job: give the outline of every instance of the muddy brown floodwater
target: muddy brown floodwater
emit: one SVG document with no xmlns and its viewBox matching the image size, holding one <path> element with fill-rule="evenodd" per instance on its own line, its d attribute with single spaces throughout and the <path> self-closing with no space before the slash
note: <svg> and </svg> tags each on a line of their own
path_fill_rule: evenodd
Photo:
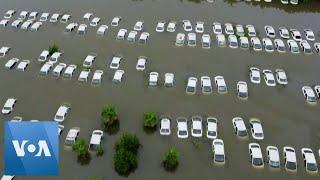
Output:
<svg viewBox="0 0 320 180">
<path fill-rule="evenodd" d="M 147 0 L 141 1 L 119 0 L 51 0 L 0 0 L 0 8 L 1 16 L 9 9 L 49 12 L 71 13 L 73 21 L 81 23 L 83 14 L 88 11 L 102 18 L 102 24 L 109 24 L 114 16 L 123 16 L 119 27 L 110 27 L 106 36 L 98 38 L 95 34 L 96 28 L 88 27 L 86 36 L 64 33 L 65 24 L 56 24 L 44 23 L 39 32 L 26 32 L 8 27 L 0 30 L 0 46 L 12 46 L 12 51 L 4 58 L 0 59 L 0 100 L 1 106 L 8 97 L 15 97 L 19 100 L 11 115 L 0 118 L 5 119 L 18 115 L 26 119 L 38 119 L 43 120 L 52 119 L 59 105 L 64 102 L 71 103 L 72 111 L 64 123 L 65 129 L 61 137 L 60 158 L 60 175 L 56 177 L 16 177 L 16 179 L 36 180 L 44 179 L 83 180 L 94 174 L 109 180 L 127 179 L 138 180 L 184 180 L 235 179 L 296 180 L 319 179 L 319 175 L 310 175 L 305 172 L 300 149 L 307 146 L 314 150 L 317 161 L 320 162 L 318 152 L 320 141 L 320 105 L 312 106 L 306 104 L 301 91 L 302 86 L 320 84 L 319 77 L 320 57 L 316 55 L 269 54 L 228 48 L 219 48 L 215 45 L 209 50 L 202 49 L 199 45 L 195 48 L 174 46 L 175 33 L 156 33 L 155 28 L 157 20 L 177 20 L 190 19 L 193 23 L 198 20 L 205 22 L 205 31 L 213 35 L 211 25 L 213 21 L 247 24 L 254 24 L 262 38 L 264 25 L 269 24 L 275 27 L 284 26 L 302 30 L 307 27 L 313 29 L 317 36 L 320 26 L 319 19 L 320 15 L 316 9 L 320 9 L 320 3 L 315 3 L 309 10 L 313 13 L 308 13 L 308 8 L 293 10 L 283 9 L 283 5 L 262 6 L 241 2 L 234 3 L 218 1 L 211 4 L 206 2 L 198 3 L 174 0 Z M 225 143 L 227 162 L 225 166 L 219 167 L 212 164 L 211 142 L 205 138 L 199 139 L 189 138 L 185 140 L 178 139 L 176 135 L 176 122 L 172 123 L 172 135 L 168 137 L 161 137 L 158 132 L 149 136 L 142 129 L 142 113 L 148 109 L 154 109 L 162 115 L 170 116 L 174 121 L 177 116 L 191 117 L 192 115 L 213 116 L 219 119 L 218 135 Z M 253 169 L 249 161 L 248 146 L 252 139 L 241 141 L 234 135 L 231 119 L 236 116 L 243 117 L 247 125 L 250 117 L 257 117 L 262 121 L 266 139 L 259 143 L 265 156 L 267 145 L 276 145 L 282 153 L 283 146 L 287 145 L 296 148 L 299 167 L 297 174 L 287 173 L 283 167 L 278 171 L 272 171 L 266 166 L 260 170 Z M 62 145 L 67 132 L 71 127 L 78 126 L 82 129 L 79 136 L 89 140 L 92 130 L 100 128 L 100 108 L 105 103 L 116 105 L 121 121 L 119 133 L 112 136 L 106 135 L 104 141 L 105 155 L 101 158 L 93 157 L 89 166 L 80 166 L 76 161 L 76 156 L 70 151 L 63 149 Z M 101 87 L 92 87 L 89 83 L 80 85 L 75 78 L 72 80 L 54 79 L 51 74 L 46 77 L 39 77 L 40 63 L 36 60 L 40 53 L 52 43 L 57 43 L 64 52 L 60 62 L 71 63 L 81 65 L 86 55 L 91 52 L 99 54 L 92 69 L 103 69 L 105 73 Z M 135 132 L 143 145 L 139 153 L 139 165 L 135 172 L 128 177 L 121 177 L 114 171 L 112 163 L 113 147 L 114 143 L 123 132 Z M 217 75 L 224 75 L 228 88 L 228 94 L 218 96 L 216 92 L 209 96 L 201 95 L 187 96 L 185 92 L 186 78 L 191 75 L 198 77 L 208 75 L 212 78 Z M 286 70 L 289 78 L 289 86 L 267 87 L 263 81 L 259 86 L 249 83 L 248 70 L 252 65 L 263 69 L 271 69 L 282 68 Z M 146 29 L 151 35 L 148 45 L 129 44 L 125 41 L 119 42 L 114 39 L 119 28 L 131 29 L 138 19 L 144 20 Z M 162 80 L 166 72 L 174 72 L 176 85 L 173 89 L 157 88 L 147 88 L 147 74 L 151 71 L 158 71 Z M 180 153 L 180 162 L 177 171 L 173 173 L 165 172 L 161 165 L 163 153 L 169 146 L 176 146 Z M 108 67 L 113 54 L 122 54 L 125 58 L 125 62 L 121 64 L 121 69 L 125 70 L 125 78 L 122 84 L 114 85 L 111 81 L 113 73 Z M 31 63 L 26 72 L 20 72 L 13 70 L 5 70 L 4 65 L 11 57 L 30 59 Z M 250 97 L 247 101 L 241 101 L 236 96 L 236 83 L 240 80 L 248 81 Z M 135 68 L 137 57 L 143 55 L 149 58 L 147 69 L 143 72 L 136 72 Z M 3 158 L 3 140 L 0 145 L 0 153 Z M 4 161 L 0 161 L 1 175 Z M 3 133 L 3 125 L 0 125 L 0 132 Z M 176 32 L 182 32 L 181 25 Z M 318 35 L 315 40 L 320 41 Z"/>
</svg>

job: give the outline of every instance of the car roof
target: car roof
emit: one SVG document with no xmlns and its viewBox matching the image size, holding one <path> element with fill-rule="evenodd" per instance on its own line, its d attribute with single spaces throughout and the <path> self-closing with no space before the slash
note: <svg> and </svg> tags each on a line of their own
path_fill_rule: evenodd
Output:
<svg viewBox="0 0 320 180">
<path fill-rule="evenodd" d="M 6 107 L 10 107 L 15 103 L 16 99 L 12 98 L 8 98 L 6 101 L 4 106 Z"/>
<path fill-rule="evenodd" d="M 217 123 L 208 121 L 207 127 L 209 131 L 216 131 L 217 129 Z"/>
<path fill-rule="evenodd" d="M 240 92 L 247 92 L 248 90 L 247 84 L 244 82 L 238 82 L 238 87 Z"/>
<path fill-rule="evenodd" d="M 174 79 L 174 74 L 172 73 L 165 73 L 165 82 L 168 83 L 172 83 Z"/>
<path fill-rule="evenodd" d="M 177 123 L 178 129 L 183 130 L 187 130 L 187 120 L 183 119 L 184 120 L 180 119 L 179 119 Z M 182 121 L 179 121 L 180 120 Z"/>
<path fill-rule="evenodd" d="M 258 158 L 262 158 L 262 153 L 260 147 L 257 143 L 250 143 L 249 145 L 251 148 L 252 153 L 253 157 Z"/>
<path fill-rule="evenodd" d="M 88 76 L 90 72 L 90 70 L 82 70 L 79 76 L 80 80 L 82 78 L 86 79 Z"/>
<path fill-rule="evenodd" d="M 246 127 L 242 118 L 235 118 L 235 122 L 234 120 L 236 126 L 238 129 L 239 130 L 246 130 Z"/>
<path fill-rule="evenodd" d="M 121 79 L 124 73 L 124 71 L 122 70 L 117 70 L 114 75 L 114 79 L 119 80 Z"/>
<path fill-rule="evenodd" d="M 295 152 L 287 151 L 286 152 L 287 161 L 294 162 L 296 162 L 296 156 Z"/>
<path fill-rule="evenodd" d="M 168 118 L 164 118 L 162 119 L 161 120 L 161 128 L 164 129 L 170 129 L 170 120 Z"/>
<path fill-rule="evenodd" d="M 215 152 L 215 154 L 219 154 L 224 155 L 225 154 L 224 151 L 224 145 L 223 141 L 219 139 L 215 139 L 213 142 L 215 150 L 214 148 Z"/>
<path fill-rule="evenodd" d="M 90 140 L 90 144 L 92 144 L 99 145 L 101 141 L 102 137 L 101 134 L 96 133 L 92 133 L 91 139 Z"/>
<path fill-rule="evenodd" d="M 63 54 L 60 52 L 56 52 L 52 54 L 51 57 L 54 58 L 58 58 Z"/>
<path fill-rule="evenodd" d="M 269 146 L 269 150 L 268 148 L 269 152 L 269 156 L 270 160 L 275 161 L 280 161 L 279 153 L 277 148 L 272 146 Z"/>
<path fill-rule="evenodd" d="M 70 129 L 67 135 L 67 138 L 72 138 L 72 139 L 76 137 L 77 137 L 77 133 L 80 131 L 77 129 Z"/>
<path fill-rule="evenodd" d="M 194 77 L 189 77 L 188 80 L 188 86 L 195 87 L 197 82 L 197 79 Z"/>
<path fill-rule="evenodd" d="M 57 111 L 56 115 L 63 116 L 65 115 L 69 108 L 70 107 L 68 107 L 65 105 L 61 105 Z"/>
</svg>

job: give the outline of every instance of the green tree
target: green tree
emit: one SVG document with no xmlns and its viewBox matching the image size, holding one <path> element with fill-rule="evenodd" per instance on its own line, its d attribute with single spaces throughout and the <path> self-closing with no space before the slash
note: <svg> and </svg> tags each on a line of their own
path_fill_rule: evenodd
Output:
<svg viewBox="0 0 320 180">
<path fill-rule="evenodd" d="M 152 131 L 156 130 L 158 122 L 158 120 L 157 113 L 153 110 L 150 110 L 146 111 L 143 115 L 143 125 L 146 130 L 152 130 Z"/>
<path fill-rule="evenodd" d="M 72 149 L 77 155 L 78 161 L 81 165 L 89 164 L 89 163 L 91 159 L 90 153 L 88 151 L 88 146 L 85 141 L 85 140 L 81 138 L 82 139 L 77 139 L 75 143 L 73 144 Z"/>
<path fill-rule="evenodd" d="M 178 165 L 179 154 L 176 148 L 172 147 L 168 149 L 164 154 L 164 158 L 163 162 L 164 168 L 168 171 L 172 171 L 176 169 Z"/>
<path fill-rule="evenodd" d="M 134 134 L 126 133 L 125 132 L 115 144 L 115 150 L 117 151 L 121 149 L 125 149 L 126 150 L 134 153 L 135 154 L 137 153 L 140 146 L 140 143 L 138 137 Z"/>
<path fill-rule="evenodd" d="M 116 109 L 114 105 L 103 105 L 101 113 L 101 117 L 102 123 L 104 130 L 110 133 L 110 134 L 114 134 L 114 133 L 118 132 L 119 128 L 119 120 Z"/>
<path fill-rule="evenodd" d="M 50 55 L 52 55 L 54 53 L 59 51 L 59 47 L 55 44 L 51 45 L 50 45 L 48 50 Z"/>
<path fill-rule="evenodd" d="M 117 172 L 121 175 L 127 175 L 136 168 L 138 163 L 137 160 L 137 155 L 132 152 L 128 151 L 124 149 L 120 149 L 116 151 L 113 158 L 114 165 L 116 172 Z"/>
</svg>

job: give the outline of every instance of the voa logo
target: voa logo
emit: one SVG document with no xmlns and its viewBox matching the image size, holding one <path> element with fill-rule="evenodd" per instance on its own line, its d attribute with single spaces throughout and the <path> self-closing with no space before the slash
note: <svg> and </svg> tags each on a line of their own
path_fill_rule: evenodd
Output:
<svg viewBox="0 0 320 180">
<path fill-rule="evenodd" d="M 29 142 L 28 140 L 24 140 L 21 142 L 20 142 L 17 140 L 13 140 L 12 143 L 14 147 L 16 154 L 19 157 L 24 157 L 25 155 L 25 148 L 29 153 L 36 154 L 33 156 L 38 157 L 39 157 L 43 155 L 47 157 L 51 157 L 51 153 L 50 152 L 47 144 L 45 140 L 39 140 L 37 144 L 27 143 Z"/>
</svg>

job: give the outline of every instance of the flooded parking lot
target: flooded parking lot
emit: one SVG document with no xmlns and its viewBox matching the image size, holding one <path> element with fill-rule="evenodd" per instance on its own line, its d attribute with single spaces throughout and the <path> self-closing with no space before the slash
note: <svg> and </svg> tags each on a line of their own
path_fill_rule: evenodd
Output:
<svg viewBox="0 0 320 180">
<path fill-rule="evenodd" d="M 2 0 L 0 9 L 1 15 L 9 9 L 49 12 L 71 13 L 71 21 L 82 23 L 83 13 L 92 12 L 103 20 L 100 24 L 110 24 L 113 17 L 121 15 L 123 19 L 118 27 L 111 27 L 103 38 L 96 35 L 96 28 L 88 27 L 86 35 L 82 36 L 74 33 L 64 33 L 65 24 L 53 24 L 46 22 L 38 32 L 27 32 L 8 27 L 0 30 L 0 46 L 9 46 L 13 48 L 6 57 L 0 59 L 0 103 L 4 103 L 8 97 L 18 97 L 18 102 L 12 114 L 1 118 L 7 119 L 17 115 L 27 119 L 36 119 L 43 120 L 52 119 L 59 105 L 64 102 L 71 103 L 71 112 L 64 124 L 65 130 L 60 138 L 62 145 L 68 129 L 77 126 L 81 128 L 80 136 L 89 141 L 92 130 L 101 128 L 100 111 L 103 104 L 116 104 L 120 120 L 120 132 L 112 136 L 107 135 L 104 140 L 105 155 L 101 158 L 93 157 L 89 166 L 79 166 L 73 152 L 60 147 L 60 175 L 56 177 L 45 177 L 47 179 L 87 179 L 91 174 L 114 180 L 126 178 L 118 175 L 114 170 L 112 162 L 113 148 L 114 143 L 123 132 L 133 132 L 137 134 L 142 145 L 139 155 L 139 164 L 137 170 L 127 178 L 134 180 L 147 179 L 184 179 L 188 180 L 201 179 L 258 179 L 319 179 L 318 175 L 306 174 L 300 150 L 304 147 L 312 148 L 319 163 L 318 151 L 320 142 L 319 121 L 320 105 L 311 106 L 306 103 L 300 88 L 305 85 L 313 86 L 320 83 L 318 79 L 320 63 L 318 55 L 298 55 L 247 51 L 239 49 L 219 48 L 214 44 L 208 51 L 199 47 L 175 47 L 175 35 L 183 30 L 180 24 L 176 33 L 155 33 L 155 27 L 159 20 L 177 20 L 205 21 L 205 32 L 212 35 L 212 21 L 248 24 L 253 24 L 260 33 L 260 38 L 264 36 L 264 25 L 269 24 L 276 28 L 283 26 L 296 28 L 301 31 L 308 26 L 316 33 L 316 42 L 320 40 L 318 33 L 320 27 L 319 20 L 320 3 L 313 2 L 311 10 L 304 6 L 300 9 L 295 7 L 290 9 L 281 4 L 271 5 L 261 2 L 261 7 L 258 3 L 232 2 L 196 3 L 187 1 L 171 0 L 146 0 L 142 1 L 116 0 L 104 1 L 100 0 L 88 1 L 82 0 L 72 1 Z M 218 130 L 220 138 L 224 140 L 227 160 L 225 166 L 218 167 L 212 163 L 211 141 L 205 138 L 197 139 L 190 137 L 184 141 L 176 137 L 176 122 L 172 123 L 172 134 L 168 137 L 160 136 L 158 132 L 148 136 L 142 129 L 142 113 L 149 109 L 155 109 L 159 114 L 169 116 L 173 120 L 180 116 L 191 118 L 192 115 L 213 116 L 219 120 Z M 265 139 L 260 143 L 264 157 L 267 145 L 276 145 L 282 153 L 283 145 L 295 147 L 299 164 L 297 173 L 287 173 L 283 167 L 278 171 L 273 171 L 266 167 L 260 170 L 253 169 L 249 161 L 248 145 L 253 139 L 239 140 L 233 132 L 231 121 L 235 116 L 241 116 L 248 126 L 249 118 L 256 117 L 262 121 Z M 39 77 L 40 64 L 37 59 L 41 52 L 53 43 L 57 44 L 64 53 L 59 62 L 81 66 L 84 59 L 91 52 L 98 53 L 97 58 L 91 70 L 101 69 L 105 71 L 101 86 L 94 87 L 89 83 L 79 83 L 76 79 L 81 71 L 77 71 L 73 80 L 55 79 L 51 74 L 45 77 Z M 228 94 L 217 94 L 216 88 L 211 96 L 198 94 L 191 96 L 185 94 L 186 79 L 191 75 L 199 78 L 204 75 L 212 77 L 219 75 L 224 76 L 228 89 Z M 267 87 L 263 81 L 259 86 L 250 83 L 248 74 L 250 66 L 267 69 L 283 68 L 287 73 L 290 83 L 286 86 Z M 145 29 L 150 35 L 150 40 L 147 45 L 130 44 L 126 41 L 116 41 L 115 36 L 120 28 L 132 29 L 137 20 L 143 20 Z M 161 165 L 163 153 L 169 146 L 176 146 L 180 153 L 179 168 L 173 173 L 166 172 Z M 175 86 L 171 90 L 163 87 L 147 88 L 148 73 L 152 71 L 159 72 L 162 83 L 166 72 L 175 73 Z M 122 83 L 116 85 L 111 82 L 114 71 L 108 68 L 113 54 L 121 54 L 125 59 L 121 66 L 125 73 L 125 77 Z M 13 57 L 32 60 L 26 72 L 4 69 L 5 62 Z M 236 95 L 236 83 L 241 80 L 248 82 L 249 88 L 249 98 L 246 102 L 239 100 Z M 139 56 L 148 56 L 147 69 L 142 72 L 137 72 L 135 66 Z M 45 179 L 42 177 L 18 177 L 15 179 Z M 3 143 L 0 143 L 0 152 L 3 157 Z M 3 161 L 0 165 L 2 175 Z M 4 132 L 1 124 L 0 131 Z"/>
</svg>

